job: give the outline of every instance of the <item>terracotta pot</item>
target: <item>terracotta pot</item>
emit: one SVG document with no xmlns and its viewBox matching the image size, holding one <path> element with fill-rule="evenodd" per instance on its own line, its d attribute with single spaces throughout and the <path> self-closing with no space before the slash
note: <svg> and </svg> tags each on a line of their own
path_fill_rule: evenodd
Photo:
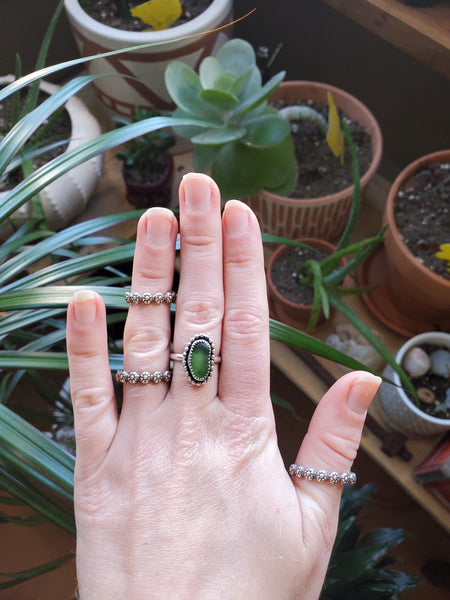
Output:
<svg viewBox="0 0 450 600">
<path fill-rule="evenodd" d="M 46 220 L 49 227 L 56 230 L 63 228 L 84 210 L 100 179 L 103 160 L 103 155 L 98 155 L 72 169 L 45 187 L 40 193 Z M 66 152 L 70 151 L 94 139 L 101 134 L 100 125 L 84 103 L 77 96 L 72 96 L 65 105 L 71 124 L 70 140 Z M 21 218 L 28 219 L 31 215 L 31 205 L 27 203 L 14 213 L 14 218 Z M 42 80 L 40 86 L 41 90 L 49 94 L 55 93 L 60 87 Z M 0 78 L 0 84 L 6 84 L 14 80 L 14 76 L 9 75 Z"/>
<path fill-rule="evenodd" d="M 390 298 L 401 314 L 415 322 L 415 332 L 437 329 L 450 332 L 450 281 L 437 275 L 423 265 L 409 250 L 403 240 L 397 228 L 394 217 L 394 201 L 399 189 L 407 179 L 423 166 L 435 162 L 450 162 L 450 150 L 445 150 L 424 156 L 407 166 L 398 176 L 391 187 L 385 208 L 383 222 L 389 225 L 385 235 L 386 263 L 387 267 L 386 282 Z M 434 227 L 440 227 L 437 222 Z"/>
<path fill-rule="evenodd" d="M 403 432 L 408 436 L 421 437 L 436 435 L 443 433 L 450 429 L 450 419 L 443 419 L 429 415 L 421 410 L 409 398 L 404 391 L 399 376 L 391 367 L 387 366 L 382 374 L 396 385 L 383 382 L 379 391 L 380 403 L 383 413 L 382 418 L 390 428 Z M 406 353 L 412 348 L 421 344 L 435 344 L 447 347 L 450 351 L 450 334 L 441 332 L 427 332 L 415 336 L 402 345 L 395 357 L 396 363 L 401 364 Z"/>
<path fill-rule="evenodd" d="M 231 21 L 233 5 L 232 0 L 216 0 L 199 16 L 184 24 L 159 31 L 137 32 L 123 31 L 100 23 L 92 18 L 81 8 L 78 0 L 65 0 L 65 7 L 69 21 L 81 55 L 86 56 L 153 42 L 171 42 L 109 57 L 93 60 L 88 63 L 89 73 L 114 73 L 133 77 L 103 77 L 94 82 L 97 93 L 108 116 L 118 115 L 132 117 L 134 106 L 145 108 L 155 107 L 161 111 L 173 110 L 173 105 L 165 87 L 164 76 L 166 65 L 173 60 L 181 60 L 196 69 L 204 57 L 216 52 L 220 46 L 228 40 L 232 32 L 231 27 L 203 36 L 186 38 L 214 29 Z"/>
<path fill-rule="evenodd" d="M 263 190 L 256 195 L 245 200 L 258 216 L 263 231 L 292 239 L 305 236 L 318 238 L 333 242 L 337 241 L 343 232 L 349 216 L 352 202 L 353 186 L 333 194 L 319 198 L 308 199 L 283 197 Z M 352 95 L 334 86 L 308 81 L 291 81 L 281 83 L 269 100 L 272 102 L 283 100 L 290 102 L 301 100 L 312 100 L 327 103 L 327 91 L 332 92 L 336 106 L 354 120 L 360 123 L 367 130 L 371 137 L 373 155 L 371 164 L 361 179 L 361 187 L 363 191 L 377 170 L 382 154 L 382 135 L 378 123 L 368 108 Z"/>
<path fill-rule="evenodd" d="M 164 157 L 166 164 L 164 171 L 156 181 L 151 183 L 140 182 L 133 179 L 130 175 L 125 164 L 123 165 L 122 174 L 126 185 L 127 193 L 127 200 L 137 208 L 148 208 L 154 206 L 169 206 L 171 199 L 171 186 L 173 177 L 174 163 L 172 155 L 168 152 L 164 152 L 162 156 Z"/>
<path fill-rule="evenodd" d="M 301 305 L 287 299 L 279 292 L 274 283 L 272 277 L 273 266 L 281 256 L 292 247 L 284 245 L 278 247 L 271 256 L 268 263 L 267 272 L 267 279 L 270 313 L 273 318 L 293 327 L 300 330 L 305 330 L 308 324 L 312 308 L 312 305 Z M 312 238 L 303 238 L 296 241 L 307 244 L 330 254 L 335 250 L 335 246 L 324 240 Z M 314 331 L 319 330 L 326 325 L 328 321 L 322 311 Z M 330 307 L 330 320 L 334 315 L 336 310 Z"/>
</svg>

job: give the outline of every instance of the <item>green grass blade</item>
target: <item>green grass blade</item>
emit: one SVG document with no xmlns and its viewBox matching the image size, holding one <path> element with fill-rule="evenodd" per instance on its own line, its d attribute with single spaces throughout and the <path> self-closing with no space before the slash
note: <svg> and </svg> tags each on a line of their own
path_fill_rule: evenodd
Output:
<svg viewBox="0 0 450 600">
<path fill-rule="evenodd" d="M 152 117 L 105 133 L 82 145 L 55 158 L 44 165 L 33 173 L 18 185 L 2 199 L 0 210 L 0 222 L 16 210 L 26 201 L 38 193 L 50 183 L 68 171 L 89 159 L 118 145 L 123 144 L 134 138 L 162 128 L 184 125 L 208 128 L 217 126 L 216 124 L 190 119 L 180 119 L 168 116 Z"/>
<path fill-rule="evenodd" d="M 0 573 L 0 576 L 7 577 L 11 580 L 0 584 L 0 590 L 5 590 L 36 577 L 49 572 L 58 568 L 67 561 L 73 560 L 73 554 L 64 556 L 31 569 L 13 573 Z"/>
</svg>

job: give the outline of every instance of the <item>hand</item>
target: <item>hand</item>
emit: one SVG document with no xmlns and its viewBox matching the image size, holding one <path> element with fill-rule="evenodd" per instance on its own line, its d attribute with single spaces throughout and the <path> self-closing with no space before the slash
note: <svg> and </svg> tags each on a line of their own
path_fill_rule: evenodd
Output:
<svg viewBox="0 0 450 600">
<path fill-rule="evenodd" d="M 314 599 L 319 597 L 336 532 L 341 486 L 289 477 L 279 453 L 269 392 L 269 352 L 268 313 L 261 237 L 256 217 L 244 203 L 229 201 L 221 219 L 219 191 L 213 181 L 202 174 L 189 174 L 180 185 L 181 266 L 172 351 L 180 354 L 195 334 L 207 333 L 222 360 L 204 385 L 191 385 L 181 362 L 174 361 L 172 383 L 124 384 L 123 406 L 119 417 L 108 360 L 105 308 L 101 298 L 91 291 L 78 292 L 68 308 L 67 336 L 77 449 L 75 476 L 75 511 L 77 527 L 77 567 L 80 597 L 87 600 L 196 599 Z M 321 400 L 296 458 L 299 464 L 340 472 L 349 471 L 358 448 L 366 410 L 379 384 L 379 378 L 356 371 L 341 378 Z M 139 220 L 131 289 L 137 292 L 164 292 L 172 290 L 177 222 L 170 210 L 152 207 Z M 131 304 L 124 332 L 124 369 L 128 371 L 165 371 L 169 365 L 171 331 L 168 305 Z"/>
</svg>

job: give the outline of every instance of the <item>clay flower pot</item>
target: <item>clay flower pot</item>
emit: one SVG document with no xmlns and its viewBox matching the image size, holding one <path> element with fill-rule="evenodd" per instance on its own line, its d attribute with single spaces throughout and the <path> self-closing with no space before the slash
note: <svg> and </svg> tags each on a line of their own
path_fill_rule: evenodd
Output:
<svg viewBox="0 0 450 600">
<path fill-rule="evenodd" d="M 45 187 L 40 193 L 43 208 L 48 226 L 52 229 L 58 230 L 63 228 L 84 210 L 100 179 L 103 160 L 103 155 L 98 155 L 72 169 Z M 71 128 L 70 140 L 66 152 L 70 151 L 98 137 L 101 133 L 100 125 L 84 103 L 77 96 L 72 96 L 64 106 L 70 118 Z M 31 206 L 27 203 L 14 213 L 14 217 L 28 219 L 31 215 Z M 58 90 L 58 86 L 42 80 L 39 88 L 50 95 Z M 0 84 L 7 84 L 15 79 L 11 74 L 0 78 Z"/>
<path fill-rule="evenodd" d="M 450 150 L 444 150 L 420 158 L 409 165 L 400 173 L 391 187 L 385 208 L 383 222 L 389 225 L 385 235 L 386 267 L 387 265 L 386 284 L 390 299 L 400 314 L 400 324 L 402 319 L 407 319 L 406 326 L 415 333 L 437 329 L 450 332 L 450 281 L 439 276 L 424 266 L 410 251 L 404 242 L 395 223 L 394 210 L 394 202 L 398 192 L 405 181 L 424 165 L 437 162 L 450 162 Z M 434 227 L 439 227 L 439 223 L 435 223 Z"/>
<path fill-rule="evenodd" d="M 417 437 L 424 437 L 444 433 L 450 429 L 450 419 L 444 419 L 430 415 L 422 411 L 405 393 L 398 374 L 388 365 L 382 374 L 396 385 L 383 382 L 379 391 L 380 402 L 383 413 L 382 417 L 390 428 L 403 432 L 408 436 Z M 405 355 L 411 348 L 427 343 L 447 347 L 450 351 L 450 334 L 441 332 L 427 332 L 415 336 L 402 345 L 395 357 L 396 363 L 401 364 Z"/>
<path fill-rule="evenodd" d="M 349 216 L 352 202 L 353 185 L 339 192 L 319 198 L 290 198 L 281 196 L 262 190 L 255 196 L 244 199 L 258 216 L 263 232 L 269 233 L 292 239 L 306 236 L 318 238 L 333 242 L 338 240 L 344 229 Z M 288 103 L 300 100 L 312 100 L 327 104 L 327 92 L 331 91 L 337 108 L 362 125 L 370 135 L 372 146 L 372 161 L 368 169 L 361 178 L 362 192 L 376 172 L 382 155 L 382 134 L 376 119 L 364 104 L 348 93 L 331 85 L 307 81 L 283 81 L 270 98 L 271 103 L 283 100 Z"/>
<path fill-rule="evenodd" d="M 171 199 L 171 186 L 174 168 L 174 163 L 172 155 L 168 152 L 164 152 L 162 155 L 165 161 L 165 166 L 164 170 L 156 181 L 149 183 L 135 180 L 130 174 L 125 164 L 122 166 L 122 174 L 126 185 L 127 195 L 127 200 L 137 208 L 148 208 L 154 206 L 169 206 Z"/>
<path fill-rule="evenodd" d="M 204 57 L 214 53 L 231 36 L 231 27 L 207 35 L 182 39 L 214 29 L 231 21 L 233 4 L 232 0 L 215 0 L 201 15 L 181 25 L 159 31 L 137 32 L 125 31 L 104 25 L 90 17 L 81 7 L 78 0 L 65 0 L 65 8 L 73 33 L 82 56 L 88 56 L 113 50 L 154 42 L 170 41 L 170 43 L 139 49 L 135 51 L 95 60 L 88 63 L 89 73 L 115 73 L 132 77 L 103 77 L 94 82 L 95 88 L 108 116 L 118 115 L 132 117 L 134 106 L 145 108 L 155 107 L 162 111 L 171 110 L 173 106 L 165 87 L 164 76 L 166 65 L 173 60 L 181 60 L 196 69 Z"/>
<path fill-rule="evenodd" d="M 280 258 L 285 253 L 292 247 L 284 245 L 278 247 L 271 256 L 268 263 L 267 272 L 267 281 L 270 313 L 273 318 L 299 330 L 306 330 L 312 310 L 312 305 L 302 305 L 287 299 L 282 295 L 275 285 L 273 280 L 272 273 L 274 265 Z M 312 238 L 303 238 L 295 241 L 297 241 L 307 244 L 330 254 L 335 250 L 335 246 L 324 240 Z M 326 325 L 328 321 L 322 311 L 314 331 L 319 330 Z M 334 315 L 336 310 L 330 307 L 330 320 Z"/>
</svg>

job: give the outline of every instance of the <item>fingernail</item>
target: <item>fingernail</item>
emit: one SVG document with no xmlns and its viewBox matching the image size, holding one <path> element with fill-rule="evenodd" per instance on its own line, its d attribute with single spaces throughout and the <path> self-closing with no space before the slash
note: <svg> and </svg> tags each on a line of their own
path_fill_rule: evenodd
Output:
<svg viewBox="0 0 450 600">
<path fill-rule="evenodd" d="M 189 212 L 194 213 L 201 213 L 207 211 L 210 206 L 212 189 L 210 183 L 207 178 L 196 174 L 189 174 L 184 176 L 182 181 L 186 206 Z"/>
<path fill-rule="evenodd" d="M 347 402 L 350 409 L 358 414 L 364 414 L 367 410 L 381 382 L 381 378 L 370 373 L 366 372 L 361 372 L 354 380 L 350 389 Z"/>
<path fill-rule="evenodd" d="M 75 293 L 73 298 L 74 302 L 75 316 L 78 322 L 83 325 L 88 325 L 93 323 L 96 317 L 96 294 L 89 290 L 83 290 Z"/>
<path fill-rule="evenodd" d="M 152 245 L 156 247 L 165 247 L 170 242 L 172 233 L 173 223 L 172 214 L 164 208 L 155 207 L 148 210 L 146 214 L 147 222 L 147 235 Z"/>
<path fill-rule="evenodd" d="M 226 203 L 224 212 L 226 231 L 230 234 L 236 236 L 240 235 L 248 229 L 249 219 L 248 209 L 240 201 L 232 200 Z"/>
</svg>

